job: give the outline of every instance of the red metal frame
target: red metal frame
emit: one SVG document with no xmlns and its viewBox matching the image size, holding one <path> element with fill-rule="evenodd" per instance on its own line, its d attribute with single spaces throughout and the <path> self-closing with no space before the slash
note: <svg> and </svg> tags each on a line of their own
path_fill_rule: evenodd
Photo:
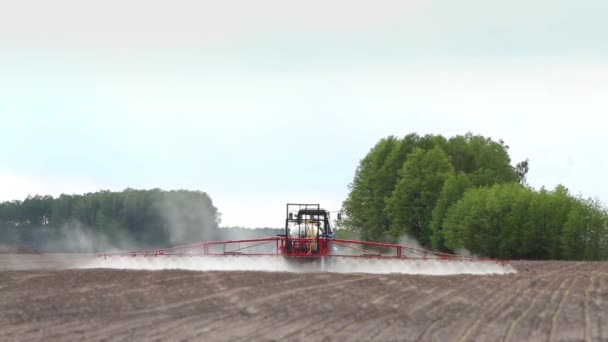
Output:
<svg viewBox="0 0 608 342">
<path fill-rule="evenodd" d="M 215 257 L 226 256 L 279 256 L 293 258 L 323 258 L 328 257 L 351 258 L 429 260 L 492 262 L 503 264 L 509 264 L 508 260 L 469 257 L 394 244 L 341 239 L 323 238 L 300 238 L 272 237 L 270 238 L 203 242 L 166 248 L 123 252 L 98 254 L 99 257 L 124 256 L 197 256 Z"/>
</svg>

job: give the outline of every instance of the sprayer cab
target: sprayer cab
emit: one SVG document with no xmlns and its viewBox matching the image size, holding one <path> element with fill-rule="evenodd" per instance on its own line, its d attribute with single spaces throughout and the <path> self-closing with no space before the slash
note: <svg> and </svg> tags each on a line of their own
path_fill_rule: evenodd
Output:
<svg viewBox="0 0 608 342">
<path fill-rule="evenodd" d="M 325 239 L 335 239 L 335 234 L 331 227 L 331 219 L 329 211 L 321 208 L 319 204 L 291 204 L 287 204 L 285 227 L 285 233 L 280 235 L 286 237 L 286 242 L 283 254 L 298 256 L 305 256 L 322 255 L 327 254 Z"/>
<path fill-rule="evenodd" d="M 287 204 L 287 214 L 285 228 L 285 233 L 286 237 L 299 238 L 334 238 L 335 235 L 331 227 L 329 211 L 320 208 L 319 204 Z"/>
</svg>

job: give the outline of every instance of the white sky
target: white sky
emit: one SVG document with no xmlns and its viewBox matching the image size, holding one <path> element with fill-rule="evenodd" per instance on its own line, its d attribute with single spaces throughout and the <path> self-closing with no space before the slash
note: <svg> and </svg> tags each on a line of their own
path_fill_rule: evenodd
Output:
<svg viewBox="0 0 608 342">
<path fill-rule="evenodd" d="M 608 3 L 597 1 L 513 1 L 501 3 L 469 0 L 456 4 L 446 1 L 311 1 L 296 6 L 284 1 L 229 1 L 218 7 L 195 1 L 159 2 L 100 2 L 93 7 L 80 1 L 0 1 L 0 200 L 23 199 L 29 194 L 57 194 L 125 188 L 183 188 L 207 191 L 223 215 L 223 225 L 282 226 L 285 202 L 314 201 L 336 211 L 345 197 L 357 163 L 379 139 L 390 134 L 401 136 L 412 132 L 451 135 L 473 132 L 507 141 L 514 163 L 530 157 L 530 183 L 535 187 L 563 184 L 576 193 L 608 200 L 606 142 L 604 117 L 608 110 L 608 26 L 605 22 Z"/>
</svg>

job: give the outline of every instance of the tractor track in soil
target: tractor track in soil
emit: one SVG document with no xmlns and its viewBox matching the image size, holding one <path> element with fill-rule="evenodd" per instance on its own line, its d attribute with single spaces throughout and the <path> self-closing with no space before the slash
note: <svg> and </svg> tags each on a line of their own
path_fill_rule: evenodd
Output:
<svg viewBox="0 0 608 342">
<path fill-rule="evenodd" d="M 607 341 L 608 334 L 608 262 L 521 261 L 512 263 L 517 270 L 517 274 L 481 276 L 465 275 L 438 276 L 391 274 L 359 274 L 216 271 L 203 272 L 174 270 L 146 271 L 99 269 L 67 269 L 70 257 L 54 258 L 44 255 L 0 255 L 0 341 L 75 340 L 189 340 L 240 341 L 292 340 L 461 341 L 485 340 L 500 341 Z"/>
</svg>

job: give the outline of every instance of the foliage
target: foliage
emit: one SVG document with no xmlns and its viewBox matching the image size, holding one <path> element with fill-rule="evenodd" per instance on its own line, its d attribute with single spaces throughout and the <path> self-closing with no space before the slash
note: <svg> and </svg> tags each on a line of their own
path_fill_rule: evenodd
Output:
<svg viewBox="0 0 608 342">
<path fill-rule="evenodd" d="M 575 198 L 561 185 L 550 191 L 542 188 L 539 192 L 527 186 L 529 160 L 520 161 L 513 168 L 508 152 L 509 148 L 502 140 L 496 141 L 479 135 L 465 134 L 447 139 L 441 136 L 410 134 L 401 139 L 392 136 L 379 141 L 361 161 L 350 186 L 350 192 L 342 207 L 347 217 L 342 226 L 343 233 L 374 241 L 397 241 L 404 235 L 415 237 L 423 246 L 443 251 L 457 251 L 464 248 L 477 255 L 506 258 L 549 259 L 608 259 L 608 215 L 604 206 L 598 201 Z"/>
<path fill-rule="evenodd" d="M 563 186 L 558 186 L 552 193 L 545 190 L 535 191 L 516 183 L 494 185 L 489 188 L 474 188 L 467 191 L 462 198 L 449 209 L 443 223 L 443 229 L 446 246 L 453 250 L 465 248 L 475 254 L 501 258 L 555 259 L 559 258 L 595 260 L 608 258 L 608 215 L 599 202 L 571 197 Z"/>
<path fill-rule="evenodd" d="M 351 192 L 349 197 L 344 203 L 344 210 L 348 218 L 346 224 L 352 231 L 360 233 L 364 239 L 371 239 L 380 235 L 388 228 L 388 220 L 384 212 L 384 199 L 387 195 L 388 184 L 383 184 L 383 181 L 388 182 L 394 182 L 393 177 L 390 176 L 391 171 L 386 167 L 381 171 L 389 156 L 394 149 L 399 147 L 399 141 L 394 137 L 389 137 L 379 141 L 368 154 L 360 163 L 355 173 L 355 177 L 351 186 Z"/>
<path fill-rule="evenodd" d="M 447 140 L 440 136 L 410 134 L 401 139 L 392 136 L 380 140 L 360 162 L 352 182 L 349 187 L 350 191 L 348 198 L 343 202 L 343 210 L 348 218 L 344 223 L 344 227 L 358 234 L 364 240 L 384 240 L 390 238 L 388 233 L 391 226 L 391 220 L 388 213 L 385 209 L 387 200 L 391 195 L 402 176 L 401 170 L 409 155 L 417 148 L 425 150 L 432 149 L 436 146 L 445 146 Z"/>
<path fill-rule="evenodd" d="M 344 227 L 359 233 L 364 240 L 396 240 L 401 233 L 409 233 L 421 239 L 424 246 L 430 246 L 432 231 L 431 226 L 432 212 L 439 197 L 445 180 L 453 173 L 464 174 L 472 185 L 481 186 L 516 181 L 518 177 L 510 163 L 507 148 L 503 142 L 496 142 L 489 138 L 470 134 L 458 136 L 447 139 L 438 135 L 424 135 L 410 134 L 401 139 L 392 136 L 379 141 L 361 161 L 355 173 L 348 197 L 342 205 L 348 219 Z M 419 156 L 433 150 L 433 157 L 439 158 L 437 162 L 430 158 L 411 164 L 405 170 L 405 165 L 413 155 Z M 424 193 L 424 199 L 415 197 Z M 427 174 L 438 171 L 440 175 Z M 415 203 L 415 207 L 410 207 L 408 203 Z M 446 167 L 451 163 L 451 171 Z M 419 181 L 417 175 L 424 178 Z M 412 215 L 416 217 L 407 218 Z"/>
<path fill-rule="evenodd" d="M 563 233 L 561 239 L 564 258 L 575 259 L 600 260 L 608 258 L 608 215 L 605 210 L 598 201 L 594 200 L 578 201 L 573 207 L 563 228 Z"/>
<path fill-rule="evenodd" d="M 447 210 L 457 201 L 459 200 L 467 189 L 473 186 L 467 175 L 462 172 L 450 174 L 443 185 L 441 192 L 432 213 L 431 228 L 431 246 L 437 250 L 446 250 L 444 242 L 443 223 Z"/>
<path fill-rule="evenodd" d="M 360 240 L 361 238 L 358 233 L 348 229 L 341 228 L 339 229 L 335 229 L 336 238 L 340 239 L 351 240 Z"/>
<path fill-rule="evenodd" d="M 446 179 L 453 174 L 453 168 L 447 156 L 440 147 L 437 146 L 430 150 L 424 150 L 418 147 L 411 153 L 400 172 L 400 179 L 391 195 L 386 201 L 386 211 L 390 219 L 390 235 L 395 239 L 405 234 L 415 237 L 424 245 L 428 245 L 431 233 L 429 225 L 433 208 Z"/>
</svg>

